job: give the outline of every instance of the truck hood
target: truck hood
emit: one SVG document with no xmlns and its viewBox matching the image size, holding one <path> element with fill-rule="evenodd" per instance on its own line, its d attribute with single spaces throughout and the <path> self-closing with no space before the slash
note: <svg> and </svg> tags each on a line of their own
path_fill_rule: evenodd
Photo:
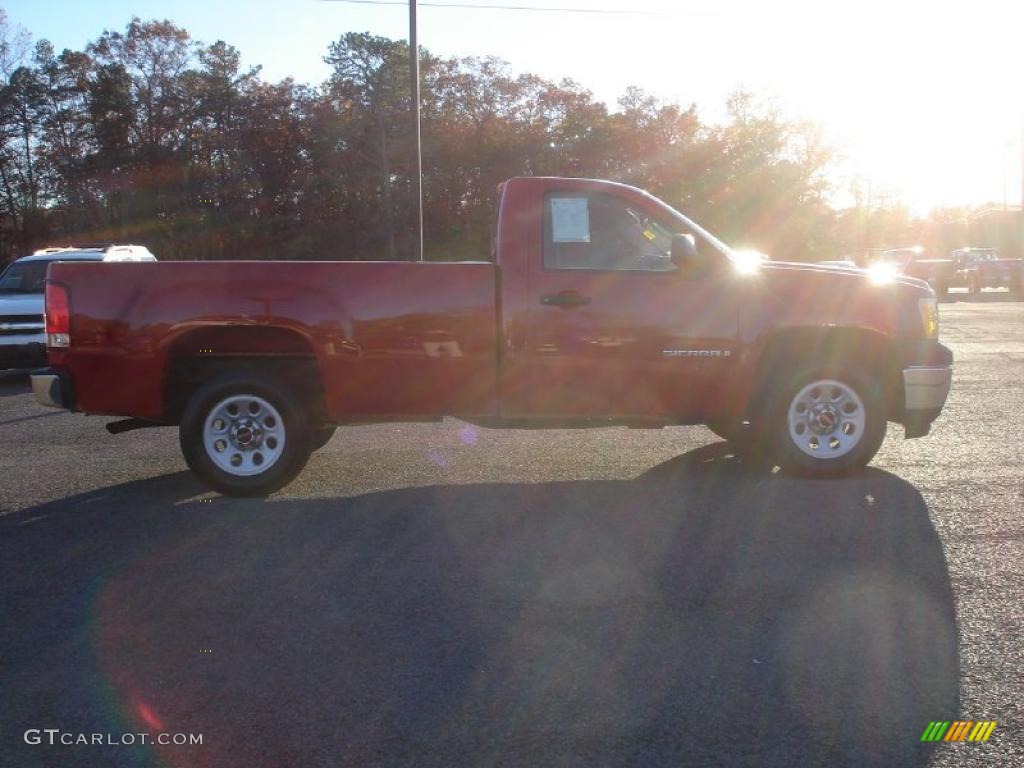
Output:
<svg viewBox="0 0 1024 768">
<path fill-rule="evenodd" d="M 924 281 L 894 273 L 880 275 L 856 267 L 765 261 L 749 272 L 740 271 L 735 279 L 747 283 L 749 303 L 743 315 L 742 335 L 753 338 L 789 327 L 845 327 L 872 330 L 885 335 L 915 337 L 921 334 L 919 299 L 935 297 L 934 291 Z"/>
<path fill-rule="evenodd" d="M 13 294 L 0 294 L 0 315 L 42 315 L 44 310 L 44 294 Z"/>
<path fill-rule="evenodd" d="M 770 280 L 782 282 L 801 282 L 856 281 L 860 283 L 883 285 L 899 285 L 918 289 L 926 294 L 931 292 L 928 282 L 896 272 L 884 273 L 861 268 L 836 265 L 821 265 L 812 263 L 764 261 L 760 266 L 760 270 L 766 274 Z"/>
</svg>

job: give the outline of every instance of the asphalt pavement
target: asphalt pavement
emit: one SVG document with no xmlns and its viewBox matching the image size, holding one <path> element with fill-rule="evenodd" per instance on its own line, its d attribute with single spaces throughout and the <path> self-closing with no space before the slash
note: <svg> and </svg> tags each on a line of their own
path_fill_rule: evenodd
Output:
<svg viewBox="0 0 1024 768">
<path fill-rule="evenodd" d="M 267 500 L 233 500 L 207 493 L 186 470 L 171 427 L 109 436 L 102 420 L 37 407 L 23 375 L 0 373 L 0 766 L 333 766 L 620 765 L 897 766 L 1024 765 L 1024 677 L 1022 512 L 1024 508 L 1024 305 L 987 292 L 980 301 L 958 296 L 941 306 L 943 339 L 957 356 L 953 392 L 930 437 L 906 442 L 895 425 L 871 467 L 861 476 L 835 481 L 799 480 L 747 465 L 704 427 L 659 430 L 493 431 L 458 422 L 342 428 L 293 485 Z M 123 740 L 124 734 L 202 734 L 203 745 L 90 744 L 26 744 L 29 728 Z M 929 721 L 998 721 L 987 743 L 920 743 Z"/>
</svg>

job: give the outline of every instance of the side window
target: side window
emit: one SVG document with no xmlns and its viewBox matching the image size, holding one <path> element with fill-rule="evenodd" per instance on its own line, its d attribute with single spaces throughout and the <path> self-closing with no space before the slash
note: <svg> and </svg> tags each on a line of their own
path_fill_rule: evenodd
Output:
<svg viewBox="0 0 1024 768">
<path fill-rule="evenodd" d="M 626 201 L 610 195 L 600 194 L 583 195 L 568 193 L 552 193 L 546 198 L 544 222 L 544 268 L 558 270 L 646 271 L 670 272 L 674 269 L 670 256 L 673 232 Z"/>
</svg>

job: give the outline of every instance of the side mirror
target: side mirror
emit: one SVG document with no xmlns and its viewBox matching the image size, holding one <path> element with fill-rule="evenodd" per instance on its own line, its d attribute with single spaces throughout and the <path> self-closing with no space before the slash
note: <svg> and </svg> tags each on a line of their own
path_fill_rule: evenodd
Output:
<svg viewBox="0 0 1024 768">
<path fill-rule="evenodd" d="M 671 261 L 678 269 L 692 269 L 695 265 L 698 259 L 698 253 L 695 239 L 692 234 L 677 234 L 672 237 L 670 255 Z"/>
</svg>

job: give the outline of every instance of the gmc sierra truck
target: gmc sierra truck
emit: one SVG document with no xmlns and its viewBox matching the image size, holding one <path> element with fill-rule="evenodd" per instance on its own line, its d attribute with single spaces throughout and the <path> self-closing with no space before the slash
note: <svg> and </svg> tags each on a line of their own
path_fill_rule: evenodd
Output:
<svg viewBox="0 0 1024 768">
<path fill-rule="evenodd" d="M 32 373 L 33 390 L 41 403 L 84 413 L 129 417 L 106 426 L 113 433 L 148 425 L 177 425 L 185 461 L 209 486 L 228 495 L 264 495 L 289 483 L 339 424 L 455 418 L 487 427 L 551 428 L 704 424 L 791 472 L 834 477 L 864 467 L 876 453 L 890 421 L 903 424 L 906 437 L 924 436 L 944 405 L 951 382 L 952 353 L 938 342 L 937 302 L 933 290 L 921 280 L 896 275 L 880 278 L 862 270 L 745 258 L 676 210 L 639 189 L 606 181 L 558 178 L 514 178 L 501 185 L 495 244 L 490 261 L 449 263 L 327 262 L 58 263 L 48 269 L 45 312 L 49 367 Z"/>
</svg>

